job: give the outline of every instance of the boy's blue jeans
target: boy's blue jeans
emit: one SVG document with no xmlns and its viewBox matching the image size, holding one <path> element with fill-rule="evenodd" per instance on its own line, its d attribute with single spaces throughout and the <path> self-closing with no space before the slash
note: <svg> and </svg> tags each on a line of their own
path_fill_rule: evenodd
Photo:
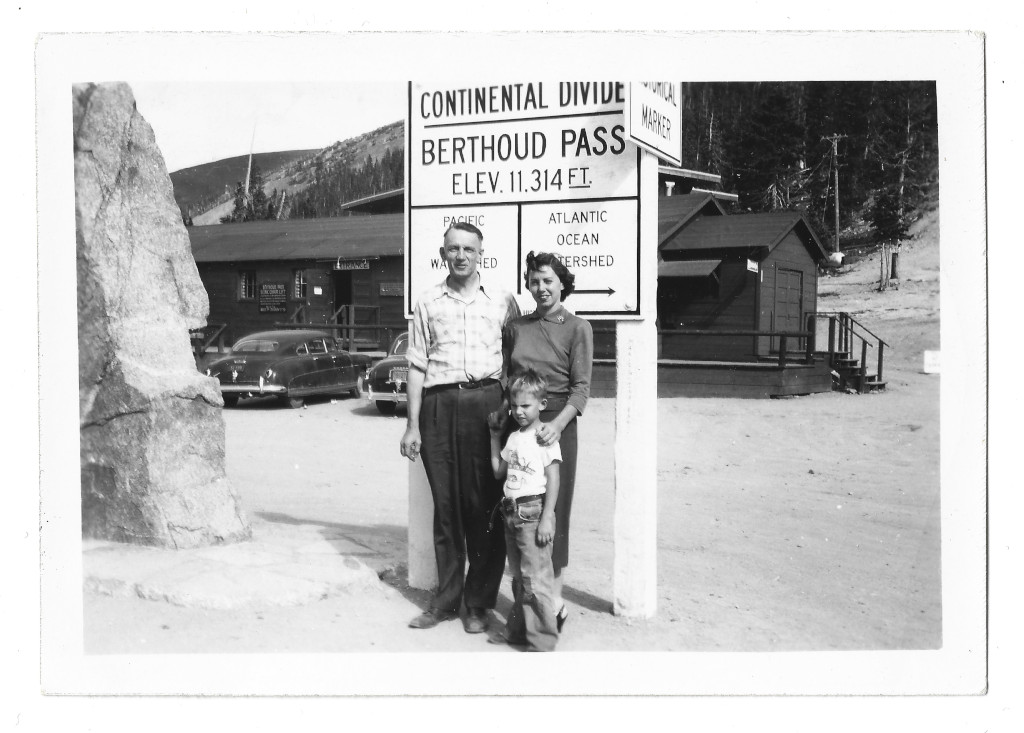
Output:
<svg viewBox="0 0 1024 733">
<path fill-rule="evenodd" d="M 554 578 L 551 541 L 544 546 L 537 545 L 537 530 L 543 507 L 543 499 L 538 497 L 525 502 L 516 502 L 515 507 L 507 498 L 502 504 L 508 562 L 513 577 L 512 584 L 514 601 L 506 626 L 506 637 L 510 643 L 527 643 L 532 651 L 554 651 L 558 638 L 553 592 Z"/>
</svg>

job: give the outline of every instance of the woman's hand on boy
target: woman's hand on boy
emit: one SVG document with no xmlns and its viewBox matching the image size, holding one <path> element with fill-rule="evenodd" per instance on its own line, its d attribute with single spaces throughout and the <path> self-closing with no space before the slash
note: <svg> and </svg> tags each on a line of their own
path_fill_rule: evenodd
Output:
<svg viewBox="0 0 1024 733">
<path fill-rule="evenodd" d="M 561 431 L 557 426 L 552 423 L 544 423 L 536 430 L 536 438 L 539 445 L 546 447 L 552 445 L 560 440 Z"/>
</svg>

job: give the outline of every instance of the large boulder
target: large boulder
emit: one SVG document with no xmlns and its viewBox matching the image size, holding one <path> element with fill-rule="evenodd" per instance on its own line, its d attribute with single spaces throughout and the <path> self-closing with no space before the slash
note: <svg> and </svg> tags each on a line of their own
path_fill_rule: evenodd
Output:
<svg viewBox="0 0 1024 733">
<path fill-rule="evenodd" d="M 197 372 L 187 332 L 205 325 L 209 304 L 196 267 L 165 165 L 149 124 L 138 114 L 131 89 L 124 83 L 74 85 L 73 102 L 77 256 L 82 499 L 82 528 L 85 537 L 168 547 L 194 547 L 249 538 L 250 528 L 224 470 L 225 438 L 221 399 L 216 381 Z"/>
</svg>

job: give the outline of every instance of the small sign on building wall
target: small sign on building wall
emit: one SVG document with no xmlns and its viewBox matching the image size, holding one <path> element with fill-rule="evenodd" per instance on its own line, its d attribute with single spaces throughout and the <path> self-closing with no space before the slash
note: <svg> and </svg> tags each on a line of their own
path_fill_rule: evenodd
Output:
<svg viewBox="0 0 1024 733">
<path fill-rule="evenodd" d="M 361 259 L 345 260 L 339 258 L 335 263 L 333 269 L 341 271 L 352 270 L 365 270 L 369 269 L 369 260 L 365 258 Z"/>
<path fill-rule="evenodd" d="M 282 313 L 286 312 L 286 284 L 282 282 L 260 282 L 258 292 L 258 307 L 260 313 Z"/>
<path fill-rule="evenodd" d="M 748 259 L 747 260 L 746 269 L 751 272 L 756 273 L 759 271 L 758 262 Z"/>
</svg>

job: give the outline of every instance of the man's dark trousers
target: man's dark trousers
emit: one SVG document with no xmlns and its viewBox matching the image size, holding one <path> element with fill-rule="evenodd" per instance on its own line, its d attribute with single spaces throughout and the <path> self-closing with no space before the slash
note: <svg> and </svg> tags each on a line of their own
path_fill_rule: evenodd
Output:
<svg viewBox="0 0 1024 733">
<path fill-rule="evenodd" d="M 490 442 L 487 419 L 489 413 L 499 408 L 502 396 L 501 384 L 493 383 L 485 386 L 466 389 L 453 386 L 425 389 L 420 411 L 421 453 L 434 503 L 433 535 L 438 576 L 438 588 L 431 605 L 439 610 L 458 611 L 463 597 L 467 608 L 494 609 L 505 565 L 505 544 L 503 528 L 499 522 L 490 532 L 488 526 L 492 511 L 503 495 L 501 482 L 494 477 L 490 459 Z M 465 567 L 467 558 L 469 567 L 467 574 Z"/>
</svg>

